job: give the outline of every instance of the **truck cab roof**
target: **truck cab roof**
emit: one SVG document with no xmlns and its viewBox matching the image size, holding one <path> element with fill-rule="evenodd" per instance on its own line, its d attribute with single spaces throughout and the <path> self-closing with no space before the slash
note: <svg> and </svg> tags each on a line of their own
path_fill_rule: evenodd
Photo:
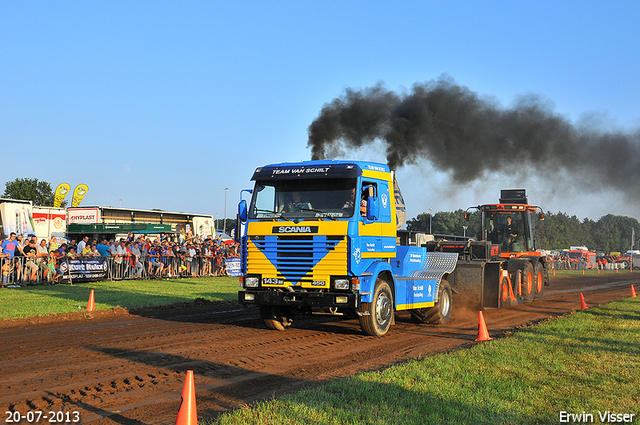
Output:
<svg viewBox="0 0 640 425">
<path fill-rule="evenodd" d="M 391 171 L 388 165 L 380 163 L 360 161 L 326 160 L 319 161 L 306 161 L 291 163 L 288 162 L 263 166 L 256 169 L 251 180 L 278 179 L 289 179 L 293 178 L 302 179 L 323 178 L 321 177 L 334 178 L 338 177 L 351 178 L 361 176 L 363 171 L 375 171 L 388 173 Z"/>
</svg>

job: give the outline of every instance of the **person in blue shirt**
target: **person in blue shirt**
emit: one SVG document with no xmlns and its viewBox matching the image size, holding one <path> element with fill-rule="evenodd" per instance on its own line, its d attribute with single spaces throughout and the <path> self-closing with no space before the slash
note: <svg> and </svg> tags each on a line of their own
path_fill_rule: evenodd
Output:
<svg viewBox="0 0 640 425">
<path fill-rule="evenodd" d="M 15 250 L 18 244 L 18 242 L 16 239 L 16 234 L 15 232 L 11 232 L 9 238 L 2 242 L 2 244 L 0 245 L 2 249 L 2 253 L 6 256 L 6 255 L 10 256 L 7 258 L 14 258 L 15 252 Z"/>
</svg>

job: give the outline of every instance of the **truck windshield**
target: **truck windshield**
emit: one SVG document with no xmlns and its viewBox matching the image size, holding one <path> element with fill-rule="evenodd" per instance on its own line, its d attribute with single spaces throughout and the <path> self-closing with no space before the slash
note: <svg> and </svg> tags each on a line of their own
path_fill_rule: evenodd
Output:
<svg viewBox="0 0 640 425">
<path fill-rule="evenodd" d="M 526 220 L 525 212 L 486 211 L 484 214 L 484 227 L 489 241 L 494 244 L 500 244 L 503 252 L 522 252 L 530 250 L 532 244 L 527 230 L 529 226 L 525 226 Z"/>
<path fill-rule="evenodd" d="M 249 211 L 249 218 L 258 219 L 269 219 L 280 218 L 284 219 L 307 218 L 334 218 L 351 217 L 354 212 L 354 198 L 356 191 L 356 179 L 300 179 L 294 180 L 259 181 L 255 185 L 254 193 Z"/>
</svg>

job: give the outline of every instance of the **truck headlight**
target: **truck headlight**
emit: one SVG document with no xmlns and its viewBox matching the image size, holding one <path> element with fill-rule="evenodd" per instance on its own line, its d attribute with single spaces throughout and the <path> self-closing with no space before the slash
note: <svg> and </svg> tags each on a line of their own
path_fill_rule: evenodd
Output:
<svg viewBox="0 0 640 425">
<path fill-rule="evenodd" d="M 252 288 L 257 288 L 259 285 L 259 278 L 257 277 L 246 277 L 245 280 L 245 287 Z"/>
<path fill-rule="evenodd" d="M 335 289 L 344 290 L 350 289 L 349 288 L 350 280 L 348 279 L 341 278 L 339 279 L 335 279 L 334 284 Z"/>
</svg>

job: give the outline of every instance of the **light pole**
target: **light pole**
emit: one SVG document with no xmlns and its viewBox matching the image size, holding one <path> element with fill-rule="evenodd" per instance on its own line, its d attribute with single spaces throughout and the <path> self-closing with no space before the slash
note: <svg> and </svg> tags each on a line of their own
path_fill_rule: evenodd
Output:
<svg viewBox="0 0 640 425">
<path fill-rule="evenodd" d="M 223 187 L 223 189 L 225 192 L 224 212 L 223 231 L 223 233 L 226 233 L 226 214 L 227 196 L 228 187 Z"/>
<path fill-rule="evenodd" d="M 432 208 L 429 208 L 430 214 L 430 221 L 429 234 L 432 234 Z"/>
</svg>

